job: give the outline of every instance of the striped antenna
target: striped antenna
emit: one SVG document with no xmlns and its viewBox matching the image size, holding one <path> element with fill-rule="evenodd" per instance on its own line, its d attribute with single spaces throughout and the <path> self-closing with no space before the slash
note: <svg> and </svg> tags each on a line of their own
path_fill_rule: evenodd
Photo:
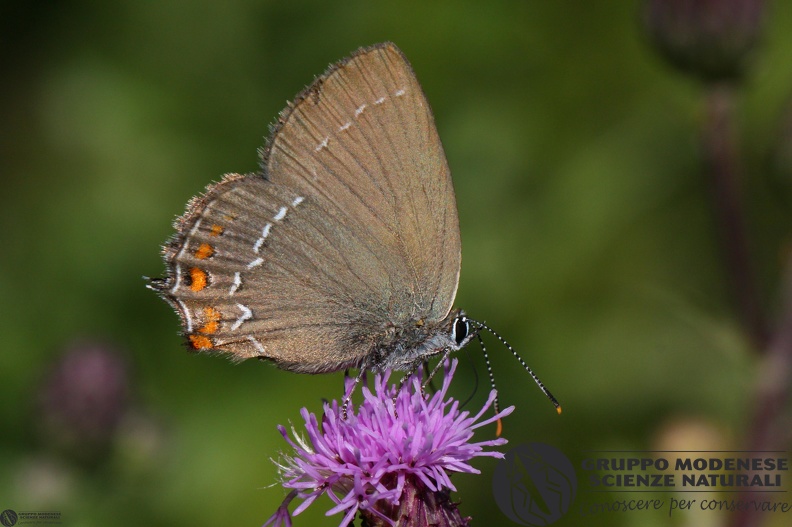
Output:
<svg viewBox="0 0 792 527">
<path fill-rule="evenodd" d="M 484 323 L 468 318 L 469 321 L 477 325 L 481 329 L 485 329 L 499 340 L 513 355 L 530 375 L 540 389 L 545 395 L 554 405 L 558 414 L 561 414 L 562 410 L 561 406 L 557 400 L 536 375 L 523 359 L 513 348 L 507 341 L 491 328 Z M 494 379 L 486 351 L 480 337 L 478 337 L 484 351 L 484 355 L 493 390 L 495 387 Z M 498 432 L 502 428 L 500 422 L 498 424 Z M 498 409 L 496 398 L 495 405 L 496 412 Z"/>
</svg>

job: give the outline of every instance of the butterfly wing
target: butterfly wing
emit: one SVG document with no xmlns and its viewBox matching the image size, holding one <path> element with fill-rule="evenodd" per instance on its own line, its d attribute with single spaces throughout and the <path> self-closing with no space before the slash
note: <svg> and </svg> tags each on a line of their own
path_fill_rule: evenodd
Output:
<svg viewBox="0 0 792 527">
<path fill-rule="evenodd" d="M 154 285 L 181 315 L 190 347 L 199 350 L 226 352 L 235 358 L 266 357 L 286 369 L 311 372 L 331 371 L 359 365 L 387 333 L 417 322 L 437 323 L 450 312 L 457 287 L 461 257 L 457 212 L 450 174 L 429 106 L 407 60 L 393 44 L 387 43 L 361 50 L 332 67 L 283 111 L 262 154 L 264 175 L 228 176 L 190 204 L 187 213 L 177 224 L 178 234 L 164 250 L 170 273 L 166 280 Z"/>
</svg>

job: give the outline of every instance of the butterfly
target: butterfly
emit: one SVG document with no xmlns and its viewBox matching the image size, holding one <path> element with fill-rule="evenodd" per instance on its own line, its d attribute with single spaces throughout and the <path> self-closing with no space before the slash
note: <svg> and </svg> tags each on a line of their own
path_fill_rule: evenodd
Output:
<svg viewBox="0 0 792 527">
<path fill-rule="evenodd" d="M 397 369 L 412 372 L 430 357 L 445 357 L 467 345 L 486 325 L 468 318 L 462 310 L 453 308 L 460 275 L 461 243 L 455 196 L 450 172 L 428 102 L 405 55 L 392 42 L 361 49 L 332 66 L 301 93 L 281 113 L 261 154 L 261 172 L 249 174 L 229 174 L 188 203 L 186 212 L 175 223 L 176 234 L 162 248 L 168 274 L 147 284 L 179 313 L 187 346 L 194 351 L 226 355 L 236 361 L 252 358 L 264 359 L 288 371 L 313 374 L 356 368 L 362 373 Z"/>
</svg>

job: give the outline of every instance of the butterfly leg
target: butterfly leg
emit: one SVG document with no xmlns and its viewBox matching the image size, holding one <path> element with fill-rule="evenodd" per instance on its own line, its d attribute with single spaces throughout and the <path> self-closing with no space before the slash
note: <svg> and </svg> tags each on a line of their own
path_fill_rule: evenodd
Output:
<svg viewBox="0 0 792 527">
<path fill-rule="evenodd" d="M 418 360 L 409 366 L 409 369 L 405 373 L 401 379 L 398 385 L 395 393 L 392 400 L 394 407 L 394 413 L 395 417 L 398 417 L 398 414 L 396 410 L 396 402 L 399 394 L 406 383 L 413 375 L 417 369 L 420 363 Z"/>
<path fill-rule="evenodd" d="M 421 385 L 422 396 L 426 395 L 424 394 L 426 386 L 431 385 L 432 380 L 438 371 L 442 368 L 449 356 L 452 350 L 447 348 L 443 353 L 441 358 L 437 364 L 433 369 L 429 375 L 426 381 Z"/>
<path fill-rule="evenodd" d="M 436 388 L 434 384 L 433 379 L 427 378 L 425 385 L 427 386 L 433 395 L 436 392 Z M 426 359 L 423 362 L 423 372 L 428 374 L 429 370 L 429 363 Z"/>
</svg>

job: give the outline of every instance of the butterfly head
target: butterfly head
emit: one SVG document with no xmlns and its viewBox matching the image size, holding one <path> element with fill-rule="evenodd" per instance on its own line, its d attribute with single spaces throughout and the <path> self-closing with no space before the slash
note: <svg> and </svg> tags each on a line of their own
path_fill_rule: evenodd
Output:
<svg viewBox="0 0 792 527">
<path fill-rule="evenodd" d="M 481 328 L 471 325 L 470 321 L 461 310 L 456 310 L 451 313 L 452 316 L 450 326 L 447 330 L 450 343 L 448 347 L 456 351 L 464 347 L 476 336 Z"/>
</svg>

